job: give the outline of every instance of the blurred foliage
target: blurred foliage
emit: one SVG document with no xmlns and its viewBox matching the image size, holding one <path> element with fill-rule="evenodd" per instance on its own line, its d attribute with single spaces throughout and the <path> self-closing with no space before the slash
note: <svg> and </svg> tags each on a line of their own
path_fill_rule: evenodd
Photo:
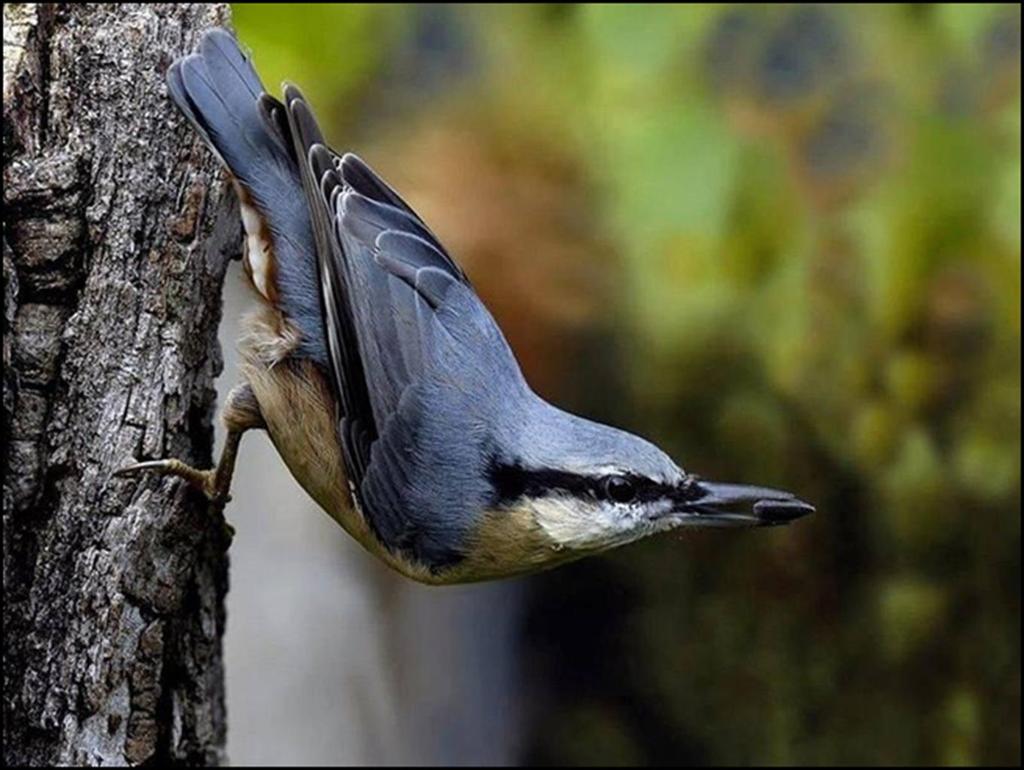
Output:
<svg viewBox="0 0 1024 770">
<path fill-rule="evenodd" d="M 792 488 L 818 505 L 818 515 L 789 529 L 669 536 L 535 578 L 527 635 L 534 657 L 538 693 L 526 760 L 562 763 L 1020 763 L 1020 6 L 583 6 L 541 6 L 236 6 L 235 23 L 268 83 L 287 77 L 307 89 L 339 146 L 354 147 L 410 198 L 462 260 L 542 392 L 575 408 L 647 434 L 701 475 Z"/>
</svg>

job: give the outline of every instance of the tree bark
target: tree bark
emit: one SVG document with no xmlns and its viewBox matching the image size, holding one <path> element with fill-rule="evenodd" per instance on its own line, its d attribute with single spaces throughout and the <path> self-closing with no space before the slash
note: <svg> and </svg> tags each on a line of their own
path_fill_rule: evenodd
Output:
<svg viewBox="0 0 1024 770">
<path fill-rule="evenodd" d="M 223 761 L 225 726 L 222 650 L 228 539 L 221 516 L 178 480 L 156 478 L 114 479 L 110 473 L 135 458 L 179 457 L 197 466 L 210 467 L 215 377 L 222 365 L 216 337 L 224 267 L 240 242 L 237 220 L 212 159 L 167 98 L 163 75 L 174 58 L 193 49 L 202 29 L 228 21 L 227 5 L 94 5 L 4 4 L 3 460 L 4 680 L 4 757 L 6 764 L 214 764 Z"/>
</svg>

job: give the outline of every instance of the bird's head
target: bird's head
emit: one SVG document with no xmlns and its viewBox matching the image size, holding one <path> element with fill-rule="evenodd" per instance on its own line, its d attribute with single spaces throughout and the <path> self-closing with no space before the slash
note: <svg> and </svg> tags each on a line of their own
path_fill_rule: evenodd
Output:
<svg viewBox="0 0 1024 770">
<path fill-rule="evenodd" d="M 814 507 L 787 492 L 761 487 L 708 481 L 683 471 L 668 455 L 641 437 L 567 414 L 553 440 L 548 436 L 545 448 L 492 466 L 491 477 L 499 510 L 516 512 L 531 530 L 555 552 L 551 558 L 558 561 L 612 548 L 652 534 L 684 527 L 758 527 L 785 524 L 813 512 Z"/>
</svg>

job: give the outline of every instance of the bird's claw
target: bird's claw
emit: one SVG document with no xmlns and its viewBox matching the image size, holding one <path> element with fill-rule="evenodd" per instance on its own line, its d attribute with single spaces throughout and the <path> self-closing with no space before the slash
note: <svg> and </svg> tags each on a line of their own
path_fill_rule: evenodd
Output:
<svg viewBox="0 0 1024 770">
<path fill-rule="evenodd" d="M 175 476 L 184 480 L 192 487 L 200 491 L 212 504 L 222 507 L 231 499 L 224 485 L 220 483 L 215 469 L 207 470 L 199 470 L 176 459 L 164 459 L 139 462 L 117 469 L 112 475 L 118 477 L 131 476 L 147 472 L 153 472 L 163 476 Z"/>
</svg>

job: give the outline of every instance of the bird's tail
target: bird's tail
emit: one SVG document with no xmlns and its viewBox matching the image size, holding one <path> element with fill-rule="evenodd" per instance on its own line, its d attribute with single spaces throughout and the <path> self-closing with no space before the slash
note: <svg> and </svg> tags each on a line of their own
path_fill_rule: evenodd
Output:
<svg viewBox="0 0 1024 770">
<path fill-rule="evenodd" d="M 258 291 L 294 323 L 300 333 L 299 354 L 325 361 L 316 261 L 310 220 L 283 106 L 265 92 L 260 78 L 235 38 L 224 29 L 216 28 L 205 33 L 196 52 L 176 61 L 166 73 L 170 97 L 234 178 L 242 206 L 242 215 L 247 237 L 246 268 Z"/>
<path fill-rule="evenodd" d="M 266 172 L 265 163 L 269 159 L 290 161 L 290 146 L 266 120 L 259 106 L 264 89 L 259 76 L 233 36 L 224 29 L 216 28 L 209 31 L 202 37 L 198 51 L 176 61 L 167 71 L 167 83 L 171 98 L 222 162 L 242 182 L 252 188 Z"/>
</svg>

